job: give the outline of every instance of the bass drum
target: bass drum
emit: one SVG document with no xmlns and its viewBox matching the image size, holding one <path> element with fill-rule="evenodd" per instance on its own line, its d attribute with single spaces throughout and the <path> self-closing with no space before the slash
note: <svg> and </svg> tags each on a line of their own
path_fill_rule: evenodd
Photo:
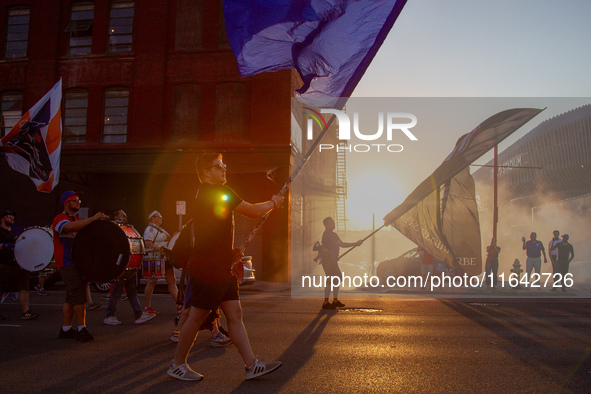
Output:
<svg viewBox="0 0 591 394">
<path fill-rule="evenodd" d="M 18 237 L 15 243 L 14 250 L 14 255 L 17 262 L 23 269 L 31 272 L 44 270 L 49 265 L 53 258 L 54 252 L 54 248 L 51 229 L 46 227 L 28 227 Z"/>
<path fill-rule="evenodd" d="M 121 281 L 133 276 L 140 267 L 145 248 L 143 240 L 138 232 L 131 225 L 105 220 L 99 220 L 91 223 L 78 232 L 75 237 L 72 249 L 73 262 L 81 276 L 90 281 L 99 283 Z"/>
</svg>

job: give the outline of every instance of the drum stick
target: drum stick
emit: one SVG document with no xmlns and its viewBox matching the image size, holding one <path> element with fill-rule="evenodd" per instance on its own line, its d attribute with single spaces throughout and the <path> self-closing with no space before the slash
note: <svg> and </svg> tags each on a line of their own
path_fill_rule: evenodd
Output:
<svg viewBox="0 0 591 394">
<path fill-rule="evenodd" d="M 323 130 L 313 142 L 306 153 L 292 173 L 278 194 L 278 195 L 283 196 L 290 186 L 293 181 L 302 169 L 330 127 L 336 116 L 333 114 Z M 272 211 L 270 211 L 264 215 L 243 242 L 240 249 L 243 253 L 269 216 Z"/>
</svg>

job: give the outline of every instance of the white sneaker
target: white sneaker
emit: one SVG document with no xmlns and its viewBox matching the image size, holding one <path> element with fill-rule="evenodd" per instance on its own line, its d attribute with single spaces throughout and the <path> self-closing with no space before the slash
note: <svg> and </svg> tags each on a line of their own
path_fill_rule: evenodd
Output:
<svg viewBox="0 0 591 394">
<path fill-rule="evenodd" d="M 151 314 L 142 313 L 142 314 L 139 318 L 135 320 L 135 324 L 140 324 L 148 321 L 154 318 L 156 316 Z"/>
<path fill-rule="evenodd" d="M 104 319 L 103 323 L 109 325 L 118 325 L 123 323 L 117 319 L 116 316 L 112 315 L 113 316 L 109 316 Z"/>
<path fill-rule="evenodd" d="M 172 362 L 171 366 L 167 372 L 168 375 L 180 380 L 187 381 L 199 381 L 203 379 L 203 375 L 200 374 L 194 371 L 185 363 L 177 366 Z"/>
<path fill-rule="evenodd" d="M 257 359 L 254 364 L 250 368 L 246 368 L 246 375 L 245 380 L 248 380 L 256 378 L 272 372 L 281 367 L 282 363 L 279 361 L 268 363 L 263 363 Z"/>
<path fill-rule="evenodd" d="M 230 339 L 220 332 L 219 332 L 216 337 L 211 339 L 210 342 L 211 346 L 218 347 L 223 347 L 227 346 L 232 345 L 232 343 L 231 339 Z"/>
</svg>

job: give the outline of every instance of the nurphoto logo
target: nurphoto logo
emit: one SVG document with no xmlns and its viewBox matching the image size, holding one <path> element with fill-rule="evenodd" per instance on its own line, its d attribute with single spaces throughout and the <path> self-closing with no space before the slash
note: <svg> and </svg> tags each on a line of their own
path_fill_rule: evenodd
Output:
<svg viewBox="0 0 591 394">
<path fill-rule="evenodd" d="M 343 111 L 334 109 L 321 109 L 319 112 L 305 106 L 304 114 L 310 116 L 307 120 L 306 137 L 309 141 L 314 139 L 314 121 L 319 126 L 321 131 L 328 129 L 329 125 L 322 114 L 332 114 L 335 119 L 338 123 L 339 129 L 338 138 L 341 140 L 352 140 L 351 128 L 355 138 L 364 141 L 375 141 L 375 143 L 347 144 L 346 146 L 342 146 L 330 144 L 319 144 L 319 152 L 332 149 L 363 153 L 374 151 L 376 152 L 385 151 L 394 153 L 403 151 L 403 145 L 396 143 L 390 143 L 394 140 L 395 136 L 403 135 L 413 142 L 418 140 L 414 134 L 409 130 L 417 125 L 417 118 L 414 114 L 402 112 L 377 112 L 377 131 L 367 132 L 361 132 L 359 125 L 360 116 L 358 112 L 353 112 L 353 121 L 351 122 L 349 115 Z M 388 143 L 377 143 L 386 140 Z"/>
</svg>

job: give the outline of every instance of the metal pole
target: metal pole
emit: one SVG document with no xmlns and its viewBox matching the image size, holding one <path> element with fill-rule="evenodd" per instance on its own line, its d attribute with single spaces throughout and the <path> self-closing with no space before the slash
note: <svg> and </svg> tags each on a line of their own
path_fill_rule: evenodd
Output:
<svg viewBox="0 0 591 394">
<path fill-rule="evenodd" d="M 373 237 L 372 239 L 372 243 L 371 264 L 371 275 L 374 275 L 375 265 L 375 237 Z M 372 231 L 375 231 L 375 212 L 372 217 Z"/>
<path fill-rule="evenodd" d="M 496 239 L 497 237 L 498 210 L 498 152 L 497 150 L 499 145 L 495 145 L 493 152 L 494 156 L 493 183 L 493 233 L 492 237 Z"/>
<path fill-rule="evenodd" d="M 387 224 L 385 224 L 383 225 L 364 238 L 362 239 L 362 243 L 366 240 L 371 237 L 383 228 L 387 226 Z M 358 246 L 354 246 L 350 248 L 345 252 L 338 257 L 339 260 L 341 258 L 350 252 L 352 250 Z"/>
<path fill-rule="evenodd" d="M 330 127 L 336 116 L 332 115 L 326 126 L 326 127 L 314 141 L 298 165 L 294 170 L 278 194 L 278 195 L 282 196 L 289 188 L 292 182 L 302 169 Z M 269 216 L 272 211 L 270 211 L 262 217 L 257 224 L 243 242 L 240 248 L 243 253 L 247 247 Z"/>
</svg>

